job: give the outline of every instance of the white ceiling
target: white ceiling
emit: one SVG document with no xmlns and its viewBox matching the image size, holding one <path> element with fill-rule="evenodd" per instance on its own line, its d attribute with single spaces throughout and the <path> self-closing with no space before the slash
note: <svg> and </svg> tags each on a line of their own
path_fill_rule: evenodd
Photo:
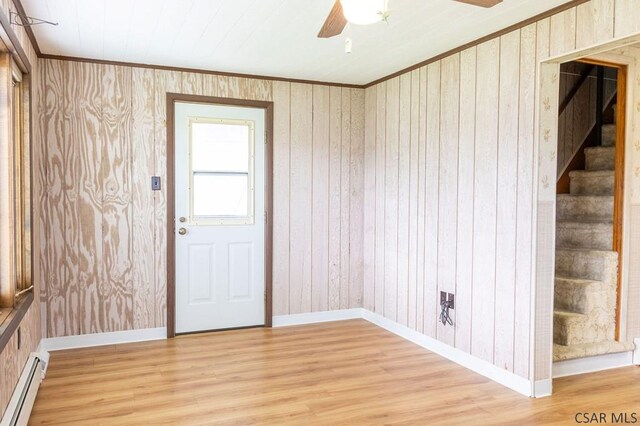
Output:
<svg viewBox="0 0 640 426">
<path fill-rule="evenodd" d="M 388 24 L 380 23 L 369 26 L 348 25 L 342 36 L 320 40 L 316 36 L 335 0 L 21 0 L 29 16 L 60 22 L 58 26 L 38 25 L 33 28 L 42 52 L 48 54 L 271 76 L 359 84 L 364 84 L 563 4 L 569 0 L 507 0 L 491 9 L 470 6 L 450 0 L 389 0 L 391 15 Z M 353 54 L 344 54 L 345 34 L 353 39 Z"/>
</svg>

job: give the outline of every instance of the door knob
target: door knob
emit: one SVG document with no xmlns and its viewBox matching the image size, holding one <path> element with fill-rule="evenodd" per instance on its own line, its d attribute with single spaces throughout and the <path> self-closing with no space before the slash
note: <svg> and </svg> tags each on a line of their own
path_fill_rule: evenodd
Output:
<svg viewBox="0 0 640 426">
<path fill-rule="evenodd" d="M 181 235 L 185 235 L 187 232 L 186 228 L 182 227 L 180 227 L 178 233 Z"/>
</svg>

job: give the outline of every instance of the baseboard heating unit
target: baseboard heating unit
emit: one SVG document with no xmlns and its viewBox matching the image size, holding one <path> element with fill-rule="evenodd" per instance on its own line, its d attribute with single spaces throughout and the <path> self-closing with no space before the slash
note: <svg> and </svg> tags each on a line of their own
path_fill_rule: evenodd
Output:
<svg viewBox="0 0 640 426">
<path fill-rule="evenodd" d="M 29 418 L 42 378 L 43 363 L 37 354 L 32 353 L 28 359 L 20 377 L 8 406 L 0 423 L 0 426 L 6 426 L 27 425 Z"/>
</svg>

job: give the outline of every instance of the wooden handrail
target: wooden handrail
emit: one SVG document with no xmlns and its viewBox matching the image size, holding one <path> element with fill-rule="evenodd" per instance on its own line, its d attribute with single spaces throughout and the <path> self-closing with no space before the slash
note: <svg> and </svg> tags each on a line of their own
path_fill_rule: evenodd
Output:
<svg viewBox="0 0 640 426">
<path fill-rule="evenodd" d="M 559 115 L 563 113 L 563 112 L 584 83 L 587 79 L 595 66 L 594 64 L 589 64 L 583 71 L 580 76 L 578 80 L 571 89 L 561 103 L 559 109 Z"/>
</svg>

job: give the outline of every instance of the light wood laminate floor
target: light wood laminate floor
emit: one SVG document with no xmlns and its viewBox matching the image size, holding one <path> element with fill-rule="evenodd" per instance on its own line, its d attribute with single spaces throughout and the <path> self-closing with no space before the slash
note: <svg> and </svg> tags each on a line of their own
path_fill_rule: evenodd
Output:
<svg viewBox="0 0 640 426">
<path fill-rule="evenodd" d="M 237 424 L 508 424 L 574 424 L 574 414 L 585 411 L 610 413 L 615 412 L 640 413 L 640 368 L 632 367 L 554 380 L 554 397 L 538 399 L 527 398 L 363 320 L 337 322 L 271 329 L 260 328 L 183 336 L 171 340 L 53 352 L 46 378 L 39 392 L 31 419 L 32 424 Z"/>
</svg>

